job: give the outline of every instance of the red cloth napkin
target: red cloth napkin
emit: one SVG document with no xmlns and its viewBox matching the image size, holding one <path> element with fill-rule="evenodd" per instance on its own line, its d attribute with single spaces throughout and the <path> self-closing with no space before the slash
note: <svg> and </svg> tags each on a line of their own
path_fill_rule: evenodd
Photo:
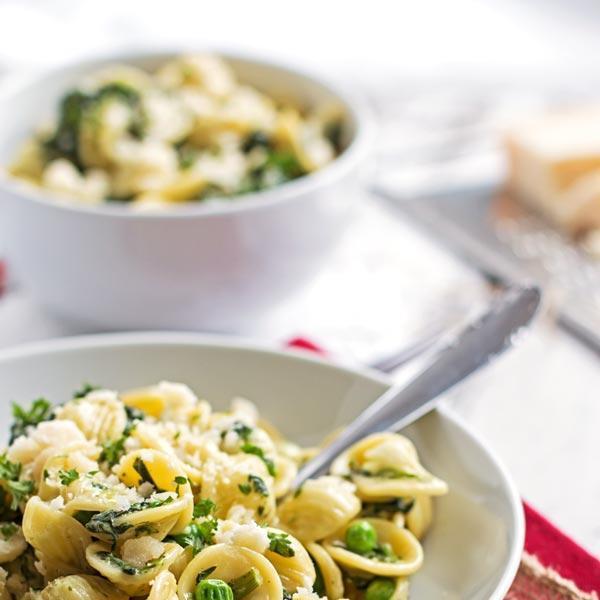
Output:
<svg viewBox="0 0 600 600">
<path fill-rule="evenodd" d="M 562 532 L 528 504 L 524 502 L 526 528 L 525 549 L 519 571 L 505 600 L 557 600 L 573 599 L 590 600 L 598 598 L 597 594 L 600 590 L 600 561 Z M 288 344 L 288 346 L 326 355 L 322 349 L 306 338 L 294 338 Z"/>
<path fill-rule="evenodd" d="M 6 263 L 2 260 L 0 260 L 0 296 L 1 296 L 5 289 L 7 280 Z"/>
</svg>

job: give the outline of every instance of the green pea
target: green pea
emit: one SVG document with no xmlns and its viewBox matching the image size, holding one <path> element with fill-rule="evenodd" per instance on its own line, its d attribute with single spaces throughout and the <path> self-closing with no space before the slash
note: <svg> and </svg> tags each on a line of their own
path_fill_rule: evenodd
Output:
<svg viewBox="0 0 600 600">
<path fill-rule="evenodd" d="M 368 586 L 365 593 L 365 600 L 390 600 L 394 595 L 396 584 L 393 579 L 385 578 L 375 578 Z"/>
<path fill-rule="evenodd" d="M 202 579 L 196 586 L 194 593 L 194 600 L 234 600 L 234 595 L 230 586 L 225 582 L 219 579 Z"/>
<path fill-rule="evenodd" d="M 345 538 L 347 548 L 351 551 L 360 554 L 365 554 L 371 551 L 377 546 L 378 540 L 377 533 L 374 527 L 366 520 L 358 520 L 347 528 Z"/>
</svg>

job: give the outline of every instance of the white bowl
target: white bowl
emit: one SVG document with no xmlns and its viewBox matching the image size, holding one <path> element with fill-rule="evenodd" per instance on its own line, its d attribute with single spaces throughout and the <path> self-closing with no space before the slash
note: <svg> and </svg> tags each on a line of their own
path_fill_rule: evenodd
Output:
<svg viewBox="0 0 600 600">
<path fill-rule="evenodd" d="M 40 191 L 0 176 L 0 240 L 4 245 L 18 277 L 46 307 L 81 324 L 108 329 L 193 329 L 241 331 L 313 275 L 339 237 L 356 197 L 357 170 L 367 152 L 369 120 L 361 102 L 312 76 L 266 62 L 230 56 L 225 57 L 241 79 L 278 98 L 289 98 L 304 106 L 338 103 L 345 113 L 344 128 L 350 142 L 346 150 L 334 162 L 319 171 L 269 190 L 219 202 L 181 205 L 157 214 L 136 212 L 127 206 L 108 204 L 91 207 L 57 201 Z M 147 53 L 115 56 L 65 67 L 26 83 L 0 98 L 0 165 L 9 163 L 18 148 L 45 116 L 51 114 L 58 99 L 87 73 L 109 63 L 124 62 L 152 69 L 178 53 L 156 54 Z"/>
<path fill-rule="evenodd" d="M 302 443 L 314 443 L 337 426 L 348 421 L 389 386 L 389 382 L 373 372 L 338 367 L 298 353 L 283 353 L 208 337 L 180 334 L 115 334 L 46 342 L 0 353 L 0 420 L 6 429 L 9 422 L 9 401 L 27 402 L 42 395 L 55 402 L 65 401 L 84 381 L 120 389 L 148 384 L 163 379 L 185 382 L 218 407 L 225 407 L 233 396 L 242 395 L 256 403 L 261 411 L 291 438 Z M 502 600 L 517 570 L 523 545 L 524 533 L 522 506 L 514 485 L 496 458 L 469 430 L 447 411 L 438 410 L 422 418 L 403 432 L 415 442 L 424 465 L 449 483 L 450 493 L 435 502 L 435 522 L 424 543 L 425 561 L 423 569 L 413 577 L 411 599 L 416 600 Z"/>
</svg>

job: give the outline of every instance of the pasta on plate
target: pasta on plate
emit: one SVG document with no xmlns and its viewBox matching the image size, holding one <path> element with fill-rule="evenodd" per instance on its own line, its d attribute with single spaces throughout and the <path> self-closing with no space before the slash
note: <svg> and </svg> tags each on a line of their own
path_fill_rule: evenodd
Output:
<svg viewBox="0 0 600 600">
<path fill-rule="evenodd" d="M 139 207 L 163 207 L 186 201 L 201 201 L 217 197 L 227 197 L 267 189 L 317 170 L 331 162 L 342 149 L 342 128 L 339 108 L 333 107 L 306 109 L 275 99 L 238 79 L 226 61 L 211 55 L 179 56 L 165 63 L 154 74 L 129 65 L 112 65 L 88 76 L 62 98 L 56 119 L 43 127 L 25 144 L 9 169 L 10 173 L 57 196 L 88 204 L 106 201 L 127 202 Z"/>
<path fill-rule="evenodd" d="M 228 411 L 218 412 L 183 384 L 164 381 L 156 385 L 120 393 L 87 385 L 59 407 L 40 397 L 27 410 L 14 404 L 9 446 L 0 458 L 0 600 L 90 600 L 144 598 L 151 600 L 298 600 L 332 599 L 397 600 L 408 598 L 409 577 L 422 566 L 423 552 L 420 542 L 433 520 L 432 498 L 448 491 L 445 483 L 424 469 L 411 442 L 399 434 L 377 434 L 360 441 L 337 459 L 329 475 L 306 482 L 298 491 L 289 489 L 300 464 L 317 449 L 302 449 L 282 437 L 273 426 L 260 418 L 254 406 L 246 400 L 236 398 Z"/>
</svg>

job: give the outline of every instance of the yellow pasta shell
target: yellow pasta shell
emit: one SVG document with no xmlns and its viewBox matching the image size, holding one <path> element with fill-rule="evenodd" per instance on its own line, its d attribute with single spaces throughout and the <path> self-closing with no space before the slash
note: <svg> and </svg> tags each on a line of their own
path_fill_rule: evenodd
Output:
<svg viewBox="0 0 600 600">
<path fill-rule="evenodd" d="M 325 588 L 326 596 L 329 600 L 338 600 L 344 597 L 344 585 L 341 571 L 331 556 L 321 545 L 314 542 L 306 543 L 306 547 L 310 555 L 320 570 L 323 580 Z"/>
<path fill-rule="evenodd" d="M 283 593 L 282 583 L 274 566 L 263 556 L 245 547 L 223 544 L 217 544 L 204 549 L 191 561 L 182 574 L 178 583 L 178 595 L 180 600 L 188 600 L 189 596 L 194 591 L 198 574 L 207 569 L 215 567 L 214 571 L 211 572 L 210 577 L 228 582 L 243 575 L 253 567 L 257 569 L 262 577 L 262 584 L 251 593 L 245 596 L 244 600 L 281 600 Z"/>
<path fill-rule="evenodd" d="M 314 583 L 316 576 L 315 569 L 309 554 L 302 544 L 291 535 L 287 538 L 291 543 L 291 547 L 294 553 L 294 556 L 286 557 L 281 555 L 268 549 L 265 552 L 265 556 L 275 568 L 281 579 L 284 588 L 288 591 L 293 593 L 299 588 L 304 588 L 311 589 Z M 268 528 L 268 532 L 279 534 L 284 533 L 280 529 Z"/>
<path fill-rule="evenodd" d="M 298 493 L 285 499 L 278 508 L 278 515 L 282 526 L 303 542 L 320 540 L 330 535 L 341 528 L 358 514 L 361 508 L 361 503 L 354 493 L 354 486 L 343 480 L 336 477 L 322 477 L 307 481 Z"/>
<path fill-rule="evenodd" d="M 60 575 L 78 574 L 90 572 L 91 570 L 85 559 L 85 549 L 92 542 L 92 537 L 85 527 L 72 517 L 58 510 L 52 508 L 35 495 L 27 502 L 23 517 L 22 527 L 24 536 L 27 541 L 37 552 L 41 558 L 45 568 L 47 577 L 51 579 Z"/>
<path fill-rule="evenodd" d="M 162 557 L 159 563 L 155 566 L 136 574 L 127 574 L 117 566 L 112 564 L 104 557 L 104 553 L 111 553 L 111 545 L 99 542 L 95 542 L 86 547 L 85 556 L 89 564 L 97 571 L 121 590 L 132 596 L 147 595 L 150 590 L 151 583 L 162 571 L 167 570 L 184 550 L 176 543 L 165 543 Z"/>
<path fill-rule="evenodd" d="M 345 546 L 345 531 L 352 523 L 324 541 L 323 546 L 336 562 L 345 568 L 370 575 L 377 575 L 391 577 L 401 577 L 409 575 L 415 572 L 421 567 L 423 560 L 423 551 L 419 542 L 410 531 L 398 527 L 386 520 L 373 518 L 366 519 L 376 530 L 379 542 L 389 544 L 400 561 L 391 564 L 375 560 L 347 550 Z"/>
<path fill-rule="evenodd" d="M 140 474 L 136 471 L 135 466 L 138 459 L 144 463 L 158 490 L 164 491 L 175 492 L 183 502 L 183 506 L 173 528 L 173 533 L 179 533 L 189 524 L 193 515 L 193 494 L 185 472 L 181 464 L 176 458 L 159 451 L 150 449 L 143 449 L 129 453 L 122 459 L 117 468 L 117 475 L 124 484 L 131 487 L 139 486 L 142 482 Z M 184 478 L 186 483 L 178 483 L 175 478 Z M 181 507 L 181 502 L 177 505 Z M 169 504 L 163 508 L 168 508 Z"/>
<path fill-rule="evenodd" d="M 86 575 L 71 575 L 55 579 L 50 583 L 40 592 L 40 600 L 128 600 L 129 596 L 117 589 L 110 583 L 101 577 Z"/>
</svg>

